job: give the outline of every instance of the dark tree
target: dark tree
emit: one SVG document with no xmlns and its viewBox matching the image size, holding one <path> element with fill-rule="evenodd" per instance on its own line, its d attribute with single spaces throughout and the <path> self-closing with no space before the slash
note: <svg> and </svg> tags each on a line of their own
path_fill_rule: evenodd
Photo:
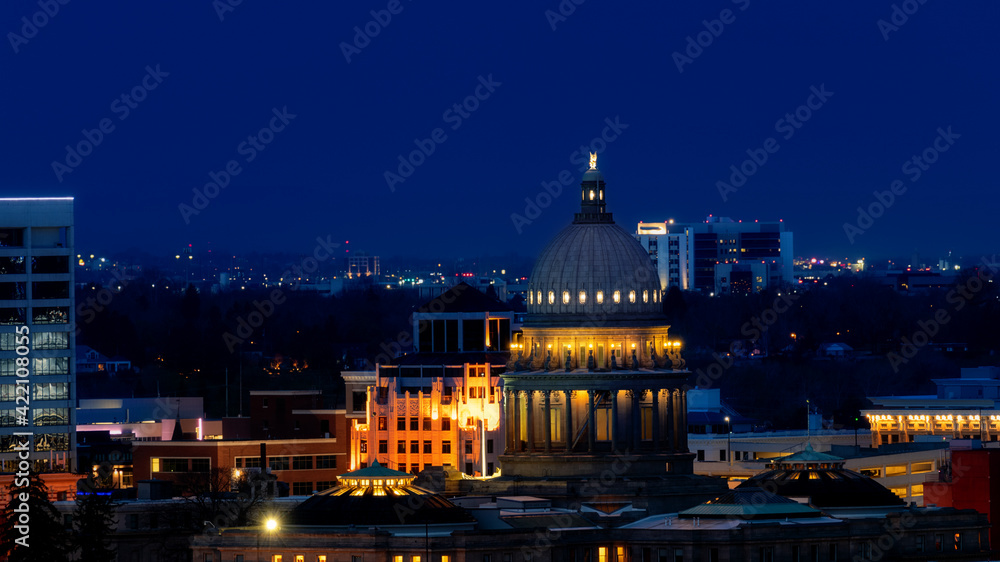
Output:
<svg viewBox="0 0 1000 562">
<path fill-rule="evenodd" d="M 111 489 L 101 487 L 77 496 L 76 507 L 74 514 L 74 531 L 72 543 L 79 554 L 81 559 L 90 562 L 113 562 L 116 558 L 116 551 L 111 547 L 112 537 L 115 532 L 115 512 L 117 505 L 113 500 L 111 494 Z"/>
<path fill-rule="evenodd" d="M 71 550 L 67 531 L 62 524 L 60 515 L 48 498 L 48 488 L 37 473 L 32 473 L 28 478 L 27 487 L 13 487 L 18 483 L 18 478 L 14 479 L 11 486 L 7 488 L 9 500 L 2 516 L 0 553 L 11 562 L 52 562 L 66 560 Z M 27 507 L 29 516 L 30 534 L 25 536 L 16 528 L 22 507 L 20 493 L 27 493 Z M 27 541 L 27 548 L 23 545 Z"/>
</svg>

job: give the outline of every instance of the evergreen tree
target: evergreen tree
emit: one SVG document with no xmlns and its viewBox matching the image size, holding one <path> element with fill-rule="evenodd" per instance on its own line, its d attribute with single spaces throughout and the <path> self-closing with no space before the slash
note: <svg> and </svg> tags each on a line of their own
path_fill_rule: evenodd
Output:
<svg viewBox="0 0 1000 562">
<path fill-rule="evenodd" d="M 115 530 L 115 511 L 117 504 L 113 501 L 110 488 L 98 487 L 85 494 L 77 496 L 77 503 L 74 515 L 74 529 L 73 544 L 80 555 L 80 559 L 89 562 L 115 562 L 116 554 L 111 545 L 111 540 Z"/>
<path fill-rule="evenodd" d="M 0 557 L 6 556 L 10 562 L 53 562 L 67 560 L 70 552 L 69 538 L 59 513 L 48 498 L 48 488 L 38 473 L 32 472 L 27 478 L 26 486 L 16 487 L 22 478 L 16 477 L 6 490 L 9 498 L 0 523 Z M 16 527 L 24 510 L 22 503 L 27 503 L 28 528 L 29 533 L 25 535 Z M 27 502 L 22 502 L 21 494 L 27 493 Z"/>
</svg>

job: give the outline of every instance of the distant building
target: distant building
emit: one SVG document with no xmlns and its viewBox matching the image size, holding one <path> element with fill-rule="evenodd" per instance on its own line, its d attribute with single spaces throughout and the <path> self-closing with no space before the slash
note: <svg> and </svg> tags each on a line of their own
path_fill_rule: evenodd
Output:
<svg viewBox="0 0 1000 562">
<path fill-rule="evenodd" d="M 363 251 L 352 254 L 347 259 L 348 263 L 347 278 L 368 277 L 373 277 L 377 278 L 380 275 L 379 256 L 369 256 Z"/>
<path fill-rule="evenodd" d="M 1000 367 L 987 366 L 975 368 L 963 368 L 959 378 L 933 380 L 938 389 L 936 395 L 920 395 L 868 397 L 874 406 L 860 412 L 868 418 L 872 430 L 872 445 L 930 439 L 948 440 L 957 439 L 980 439 L 984 441 L 997 441 L 1000 434 Z"/>
<path fill-rule="evenodd" d="M 72 198 L 0 198 L 0 472 L 13 473 L 17 471 L 18 453 L 15 449 L 26 443 L 33 468 L 38 471 L 75 471 L 75 408 L 76 392 L 74 268 L 74 202 Z"/>
<path fill-rule="evenodd" d="M 131 362 L 126 358 L 119 356 L 110 359 L 106 356 L 87 346 L 76 346 L 76 354 L 77 374 L 90 373 L 105 372 L 113 374 L 122 371 L 131 370 Z"/>
<path fill-rule="evenodd" d="M 640 222 L 637 227 L 636 236 L 656 267 L 662 291 L 674 286 L 684 290 L 697 290 L 709 294 L 747 294 L 793 282 L 793 233 L 785 230 L 784 222 L 737 222 L 729 218 L 709 216 L 706 221 L 699 223 L 676 223 L 672 221 L 648 223 Z"/>
<path fill-rule="evenodd" d="M 854 348 L 847 344 L 842 342 L 828 342 L 820 345 L 817 351 L 820 357 L 835 358 L 846 358 L 854 355 Z"/>
</svg>

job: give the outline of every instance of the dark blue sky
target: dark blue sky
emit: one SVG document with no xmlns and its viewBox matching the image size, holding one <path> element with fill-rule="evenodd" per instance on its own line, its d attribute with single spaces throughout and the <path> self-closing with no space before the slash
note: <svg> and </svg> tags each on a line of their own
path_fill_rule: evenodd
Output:
<svg viewBox="0 0 1000 562">
<path fill-rule="evenodd" d="M 760 0 L 631 4 L 586 0 L 559 21 L 560 2 L 471 3 L 387 2 L 243 2 L 220 18 L 211 0 L 101 4 L 70 1 L 48 18 L 37 1 L 6 0 L 0 9 L 3 32 L 0 184 L 3 196 L 72 195 L 77 198 L 77 247 L 112 252 L 134 246 L 172 253 L 182 245 L 249 250 L 311 250 L 318 235 L 351 241 L 351 247 L 385 255 L 466 256 L 515 252 L 532 257 L 572 217 L 580 174 L 572 154 L 602 134 L 608 119 L 627 125 L 598 158 L 608 183 L 609 208 L 630 232 L 638 221 L 698 221 L 710 214 L 753 220 L 783 219 L 796 236 L 796 253 L 847 256 L 936 255 L 951 249 L 970 255 L 996 248 L 998 121 L 997 25 L 1000 7 L 996 2 L 896 1 L 898 29 L 880 28 L 878 20 L 893 23 L 892 1 L 764 3 Z M 564 170 L 572 172 L 572 184 L 519 233 L 511 218 Z M 200 212 L 184 217 L 178 209 L 233 159 L 240 171 Z M 777 148 L 737 191 L 721 196 L 718 184 L 771 137 Z M 851 243 L 843 224 L 858 224 L 858 206 L 869 207 L 897 179 L 906 190 Z M 384 175 L 440 127 L 433 152 L 391 191 Z M 88 147 L 82 131 L 101 127 L 111 130 L 75 167 L 56 173 L 52 162 L 68 165 L 66 145 Z M 939 128 L 957 133 L 918 178 L 902 164 L 934 146 Z M 396 9 L 387 25 L 369 24 L 378 34 L 346 60 L 343 49 L 379 10 Z M 689 38 L 709 42 L 704 19 L 718 34 L 679 70 L 674 52 L 685 54 Z M 789 129 L 778 121 L 807 102 L 814 104 L 800 128 Z M 271 124 L 280 129 L 260 151 L 240 144 Z M 822 86 L 834 94 L 823 101 L 809 95 Z M 474 112 L 446 112 L 464 99 Z M 120 100 L 136 88 L 143 101 Z M 24 30 L 23 17 L 45 25 Z M 271 118 L 287 106 L 286 123 Z"/>
</svg>

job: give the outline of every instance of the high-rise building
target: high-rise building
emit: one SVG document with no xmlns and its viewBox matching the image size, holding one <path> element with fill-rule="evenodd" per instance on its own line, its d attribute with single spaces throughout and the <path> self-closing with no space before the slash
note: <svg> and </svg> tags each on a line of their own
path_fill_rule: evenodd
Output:
<svg viewBox="0 0 1000 562">
<path fill-rule="evenodd" d="M 75 471 L 75 400 L 74 269 L 74 223 L 72 198 L 0 198 L 0 472 L 16 472 L 25 447 L 35 470 L 46 472 Z"/>
<path fill-rule="evenodd" d="M 793 233 L 786 230 L 783 222 L 735 221 L 729 218 L 709 216 L 703 223 L 676 223 L 672 221 L 648 223 L 640 221 L 635 234 L 654 262 L 663 291 L 675 286 L 683 290 L 696 290 L 712 294 L 746 294 L 793 282 Z"/>
</svg>

